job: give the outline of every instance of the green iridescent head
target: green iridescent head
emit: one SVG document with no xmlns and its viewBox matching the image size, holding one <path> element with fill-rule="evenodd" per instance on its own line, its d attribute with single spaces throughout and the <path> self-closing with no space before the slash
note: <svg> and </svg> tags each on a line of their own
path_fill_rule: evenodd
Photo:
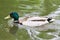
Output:
<svg viewBox="0 0 60 40">
<path fill-rule="evenodd" d="M 14 19 L 14 20 L 18 20 L 19 18 L 19 16 L 17 12 L 11 12 L 9 16 L 8 14 L 7 18 L 6 16 L 5 19 L 11 18 L 10 17 Z"/>
<path fill-rule="evenodd" d="M 13 18 L 15 19 L 13 20 L 18 20 L 19 18 L 19 16 L 17 12 L 12 12 L 11 14 L 10 12 L 10 17 Z"/>
</svg>

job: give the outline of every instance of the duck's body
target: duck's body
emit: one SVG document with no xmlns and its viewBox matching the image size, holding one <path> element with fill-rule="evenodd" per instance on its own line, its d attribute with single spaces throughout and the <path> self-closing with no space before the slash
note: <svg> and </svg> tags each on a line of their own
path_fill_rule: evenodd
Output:
<svg viewBox="0 0 60 40">
<path fill-rule="evenodd" d="M 45 17 L 40 17 L 38 16 L 34 17 L 36 16 L 28 17 L 19 17 L 17 13 L 16 12 L 12 12 L 10 15 L 10 17 L 14 19 L 14 21 L 16 21 L 17 20 L 20 25 L 31 26 L 31 27 L 34 26 L 40 26 L 44 25 L 48 23 L 50 23 L 54 21 L 54 19 Z M 5 17 L 6 20 L 8 17 Z M 15 23 L 16 23 L 17 22 L 15 22 Z"/>
<path fill-rule="evenodd" d="M 25 18 L 20 19 L 22 18 L 19 18 L 19 23 L 21 21 L 21 23 L 26 26 L 41 26 L 46 24 L 50 22 L 47 21 L 48 18 L 46 17 L 42 17 L 36 16 L 38 17 L 30 17 L 25 20 L 23 19 Z M 55 19 L 50 20 L 53 21 Z M 22 21 L 20 20 L 24 20 Z"/>
</svg>

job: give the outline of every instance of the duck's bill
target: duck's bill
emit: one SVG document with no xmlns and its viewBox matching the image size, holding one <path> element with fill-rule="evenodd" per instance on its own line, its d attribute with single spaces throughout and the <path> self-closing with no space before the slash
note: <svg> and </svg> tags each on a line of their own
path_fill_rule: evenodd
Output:
<svg viewBox="0 0 60 40">
<path fill-rule="evenodd" d="M 10 17 L 10 15 L 8 15 L 8 16 L 3 19 L 9 19 Z"/>
</svg>

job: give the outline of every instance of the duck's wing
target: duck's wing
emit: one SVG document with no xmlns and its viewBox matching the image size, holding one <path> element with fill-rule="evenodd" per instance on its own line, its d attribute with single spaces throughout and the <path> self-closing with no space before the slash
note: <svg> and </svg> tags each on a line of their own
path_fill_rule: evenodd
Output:
<svg viewBox="0 0 60 40">
<path fill-rule="evenodd" d="M 48 19 L 44 17 L 38 17 L 40 16 L 36 17 L 31 17 L 26 20 L 29 21 L 44 21 Z"/>
<path fill-rule="evenodd" d="M 45 20 L 48 18 L 40 17 L 30 17 L 32 18 L 28 18 L 27 21 L 22 22 L 23 25 L 30 26 L 40 26 L 48 23 L 49 22 Z"/>
<path fill-rule="evenodd" d="M 21 23 L 26 26 L 41 26 L 47 24 L 49 22 L 45 21 L 44 22 L 42 21 L 25 21 Z"/>
</svg>

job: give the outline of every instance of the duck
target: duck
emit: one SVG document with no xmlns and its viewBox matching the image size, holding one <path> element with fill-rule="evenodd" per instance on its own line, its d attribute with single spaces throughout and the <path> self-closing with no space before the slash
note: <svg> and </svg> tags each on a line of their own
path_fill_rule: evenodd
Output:
<svg viewBox="0 0 60 40">
<path fill-rule="evenodd" d="M 25 17 L 27 16 L 23 17 L 19 17 L 19 14 L 16 12 L 11 12 L 10 15 L 9 15 L 3 19 L 9 19 L 10 18 L 14 19 L 14 23 L 20 24 L 21 25 L 33 27 L 34 25 L 34 27 L 39 26 L 40 26 L 50 23 L 54 22 L 55 19 L 54 19 L 50 17 L 43 17 L 37 16 L 33 16 L 29 17 L 31 16 Z"/>
</svg>

